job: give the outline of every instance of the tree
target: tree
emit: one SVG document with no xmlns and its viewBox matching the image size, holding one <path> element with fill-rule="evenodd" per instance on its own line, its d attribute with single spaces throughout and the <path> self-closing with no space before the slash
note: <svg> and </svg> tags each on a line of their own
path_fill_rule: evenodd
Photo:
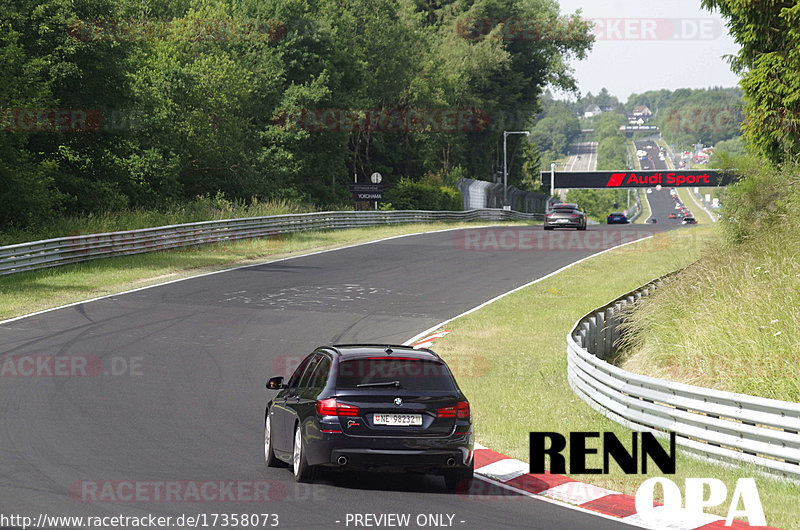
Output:
<svg viewBox="0 0 800 530">
<path fill-rule="evenodd" d="M 759 4 L 756 10 L 748 0 L 702 0 L 703 7 L 710 10 L 717 9 L 727 20 L 729 31 L 741 48 L 738 54 L 730 59 L 733 70 L 742 76 L 740 84 L 745 94 L 745 120 L 743 128 L 746 141 L 772 161 L 781 162 L 795 156 L 800 146 L 800 3 L 786 0 Z"/>
<path fill-rule="evenodd" d="M 626 121 L 623 115 L 615 113 L 604 113 L 596 118 L 594 126 L 594 138 L 598 141 L 608 137 L 620 136 L 621 134 L 619 127 L 625 124 Z"/>
</svg>

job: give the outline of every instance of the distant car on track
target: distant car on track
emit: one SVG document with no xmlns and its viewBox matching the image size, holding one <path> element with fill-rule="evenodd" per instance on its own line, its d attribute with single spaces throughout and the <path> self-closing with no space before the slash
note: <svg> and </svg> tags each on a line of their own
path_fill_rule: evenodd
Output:
<svg viewBox="0 0 800 530">
<path fill-rule="evenodd" d="M 674 213 L 670 213 L 669 216 L 670 219 L 676 219 L 678 216 L 678 214 Z"/>
<path fill-rule="evenodd" d="M 391 345 L 356 345 L 322 346 L 303 359 L 285 384 L 282 376 L 269 379 L 266 388 L 280 392 L 266 403 L 264 437 L 265 459 L 270 468 L 289 465 L 297 482 L 312 482 L 319 469 L 324 466 L 368 470 L 396 470 L 425 472 L 443 475 L 448 490 L 468 488 L 473 478 L 474 464 L 474 436 L 469 402 L 459 388 L 445 361 L 431 350 Z"/>
<path fill-rule="evenodd" d="M 544 230 L 551 230 L 555 228 L 575 228 L 578 230 L 586 230 L 587 224 L 587 219 L 585 214 L 576 208 L 556 207 L 546 214 L 543 225 Z M 558 205 L 561 206 L 574 206 L 572 205 Z"/>
<path fill-rule="evenodd" d="M 627 216 L 623 213 L 619 212 L 612 212 L 607 217 L 607 224 L 628 224 L 629 220 Z"/>
<path fill-rule="evenodd" d="M 686 217 L 682 220 L 682 224 L 697 224 L 697 222 L 695 218 L 691 217 Z"/>
</svg>

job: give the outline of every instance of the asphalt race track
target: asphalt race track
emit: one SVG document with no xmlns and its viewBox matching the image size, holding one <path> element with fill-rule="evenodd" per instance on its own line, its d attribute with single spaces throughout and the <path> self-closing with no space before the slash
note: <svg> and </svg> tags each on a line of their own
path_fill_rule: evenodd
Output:
<svg viewBox="0 0 800 530">
<path fill-rule="evenodd" d="M 582 142 L 580 143 L 572 144 L 569 149 L 570 156 L 563 171 L 595 171 L 597 164 L 597 142 Z M 580 161 L 578 158 L 580 155 Z"/>
<path fill-rule="evenodd" d="M 401 343 L 422 331 L 498 295 L 598 251 L 601 235 L 632 238 L 668 228 L 659 225 L 591 226 L 587 232 L 563 231 L 544 232 L 540 227 L 470 229 L 406 237 L 200 277 L 65 308 L 0 325 L 0 360 L 24 369 L 22 359 L 39 362 L 35 376 L 0 374 L 0 514 L 94 515 L 278 514 L 280 528 L 345 527 L 347 513 L 412 513 L 454 515 L 452 526 L 463 528 L 621 528 L 622 523 L 524 497 L 480 481 L 469 494 L 446 494 L 441 477 L 328 473 L 315 485 L 296 485 L 287 470 L 267 468 L 262 457 L 264 406 L 270 393 L 263 386 L 269 376 L 287 374 L 301 358 L 319 344 L 355 342 Z M 162 481 L 178 481 L 181 493 L 167 500 Z M 199 499 L 188 494 L 191 488 L 210 484 L 215 488 Z M 227 496 L 215 489 L 221 481 L 237 481 Z"/>
</svg>

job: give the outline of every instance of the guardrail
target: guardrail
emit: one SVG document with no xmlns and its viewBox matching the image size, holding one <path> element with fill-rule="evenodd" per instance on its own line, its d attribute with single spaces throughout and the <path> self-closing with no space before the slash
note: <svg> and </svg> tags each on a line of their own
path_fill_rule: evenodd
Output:
<svg viewBox="0 0 800 530">
<path fill-rule="evenodd" d="M 525 220 L 543 220 L 543 214 L 531 214 L 495 209 L 480 209 L 456 212 L 444 211 L 350 211 L 319 212 L 199 222 L 124 231 L 64 237 L 24 243 L 0 247 L 0 275 L 40 269 L 106 257 L 201 245 L 220 242 L 271 236 L 299 231 L 344 229 L 388 224 L 483 220 L 490 221 Z"/>
<path fill-rule="evenodd" d="M 639 195 L 638 188 L 635 191 L 635 203 L 633 207 L 628 213 L 629 222 L 633 222 L 640 214 L 642 210 Z"/>
<path fill-rule="evenodd" d="M 643 297 L 670 280 L 669 274 L 631 292 L 582 317 L 567 336 L 568 381 L 574 393 L 603 415 L 634 430 L 657 433 L 676 432 L 676 442 L 695 455 L 716 460 L 753 463 L 770 474 L 798 480 L 800 473 L 800 404 L 710 389 L 662 380 L 625 371 L 605 361 L 614 352 L 620 338 L 619 324 L 623 321 L 625 313 Z"/>
</svg>

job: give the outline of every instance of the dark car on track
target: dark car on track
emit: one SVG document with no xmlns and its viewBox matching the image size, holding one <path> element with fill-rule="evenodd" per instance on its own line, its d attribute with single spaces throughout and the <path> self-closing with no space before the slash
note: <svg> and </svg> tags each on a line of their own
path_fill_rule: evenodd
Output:
<svg viewBox="0 0 800 530">
<path fill-rule="evenodd" d="M 695 218 L 686 216 L 682 221 L 682 224 L 697 224 L 697 222 Z"/>
<path fill-rule="evenodd" d="M 266 388 L 281 391 L 267 403 L 265 414 L 265 458 L 268 466 L 277 467 L 288 464 L 298 482 L 313 481 L 320 467 L 330 467 L 382 471 L 415 471 L 443 475 L 448 491 L 468 489 L 473 477 L 474 463 L 473 458 L 474 442 L 470 406 L 445 362 L 431 350 L 391 345 L 336 345 L 317 348 L 302 361 L 286 383 L 279 377 L 270 378 Z"/>
<path fill-rule="evenodd" d="M 543 226 L 544 230 L 551 230 L 555 228 L 575 228 L 579 230 L 586 230 L 587 224 L 586 216 L 581 210 L 577 209 L 577 205 L 569 204 L 556 205 L 549 211 L 545 215 Z"/>
<path fill-rule="evenodd" d="M 620 212 L 610 213 L 607 217 L 607 224 L 628 224 L 629 220 L 627 216 Z"/>
</svg>

